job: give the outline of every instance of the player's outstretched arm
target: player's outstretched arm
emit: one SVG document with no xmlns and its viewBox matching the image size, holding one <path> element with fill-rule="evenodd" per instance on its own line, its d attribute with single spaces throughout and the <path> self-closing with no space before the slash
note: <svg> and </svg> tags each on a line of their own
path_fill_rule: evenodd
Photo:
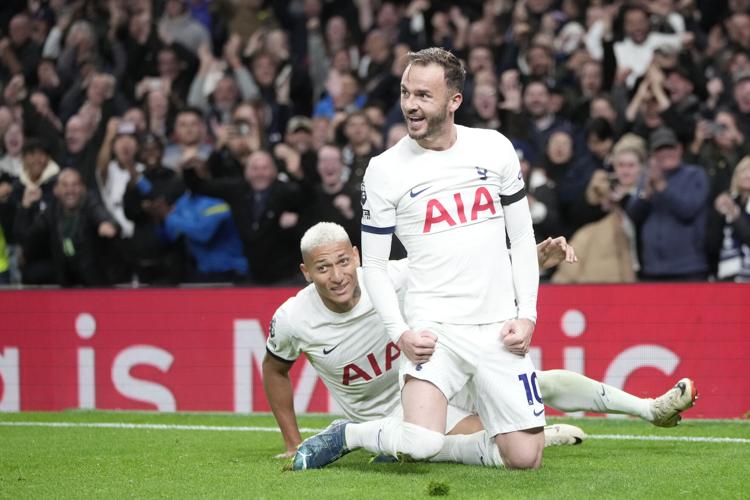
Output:
<svg viewBox="0 0 750 500">
<path fill-rule="evenodd" d="M 292 457 L 296 451 L 297 446 L 302 442 L 294 410 L 293 399 L 293 390 L 289 372 L 293 364 L 276 359 L 267 353 L 263 361 L 262 367 L 264 388 L 266 396 L 283 437 L 287 452 L 276 456 L 282 458 Z"/>
<path fill-rule="evenodd" d="M 392 236 L 388 234 L 376 234 L 363 230 L 362 235 L 363 270 L 365 278 L 365 284 L 374 306 L 381 318 L 389 336 L 393 341 L 398 343 L 403 334 L 410 330 L 401 312 L 396 291 L 387 269 L 388 260 Z"/>
<path fill-rule="evenodd" d="M 570 263 L 574 263 L 578 261 L 574 248 L 567 241 L 565 237 L 561 236 L 554 238 L 549 237 L 537 245 L 537 252 L 539 267 L 542 269 L 548 269 L 556 266 L 563 262 Z"/>
</svg>

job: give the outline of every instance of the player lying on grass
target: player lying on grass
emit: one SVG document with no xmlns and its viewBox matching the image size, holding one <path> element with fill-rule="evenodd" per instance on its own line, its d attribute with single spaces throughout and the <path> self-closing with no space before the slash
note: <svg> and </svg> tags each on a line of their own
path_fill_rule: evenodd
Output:
<svg viewBox="0 0 750 500">
<path fill-rule="evenodd" d="M 389 416 L 400 418 L 398 371 L 399 349 L 388 336 L 363 286 L 358 254 L 342 227 L 332 223 L 320 223 L 305 232 L 301 244 L 303 263 L 300 267 L 310 285 L 288 300 L 277 310 L 272 320 L 263 367 L 265 392 L 283 436 L 288 456 L 292 456 L 301 442 L 293 405 L 293 394 L 289 371 L 300 354 L 304 354 L 323 380 L 346 417 L 356 422 L 369 422 Z M 675 426 L 680 419 L 680 412 L 693 405 L 695 393 L 692 381 L 684 379 L 662 396 L 655 399 L 642 399 L 576 373 L 563 370 L 538 371 L 538 385 L 529 389 L 543 393 L 545 405 L 563 411 L 586 411 L 627 414 L 641 417 L 659 426 Z M 469 464 L 500 466 L 501 460 L 491 437 L 485 435 L 478 417 L 472 413 L 473 405 L 463 394 L 451 401 L 446 428 L 448 435 L 445 447 L 432 461 L 454 461 Z M 544 241 L 537 247 L 541 267 L 551 267 L 563 261 L 576 262 L 575 252 L 562 238 Z M 360 447 L 376 453 L 382 452 L 377 441 L 377 428 L 363 429 L 340 444 L 344 452 Z M 558 424 L 545 429 L 546 444 L 574 443 L 583 437 L 577 427 Z M 403 291 L 406 281 L 406 260 L 390 262 L 389 273 L 397 289 Z M 306 442 L 314 445 L 322 434 L 327 441 L 328 436 L 325 431 Z M 304 468 L 325 465 L 309 463 Z M 525 350 L 529 346 L 517 346 L 512 348 Z"/>
</svg>

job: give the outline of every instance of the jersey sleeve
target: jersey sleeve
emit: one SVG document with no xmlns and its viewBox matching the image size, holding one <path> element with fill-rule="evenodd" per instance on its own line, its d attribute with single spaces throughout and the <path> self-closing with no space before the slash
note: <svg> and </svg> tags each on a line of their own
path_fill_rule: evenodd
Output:
<svg viewBox="0 0 750 500">
<path fill-rule="evenodd" d="M 299 339 L 295 336 L 295 332 L 287 311 L 282 306 L 275 313 L 271 321 L 269 331 L 269 336 L 266 343 L 266 348 L 268 353 L 275 358 L 281 361 L 292 363 L 301 355 L 301 349 Z"/>
<path fill-rule="evenodd" d="M 501 139 L 499 142 L 498 158 L 500 158 L 499 173 L 501 177 L 501 184 L 500 195 L 502 205 L 509 205 L 525 197 L 525 186 L 519 160 L 514 147 L 510 141 L 505 137 L 501 135 Z"/>
<path fill-rule="evenodd" d="M 390 190 L 387 179 L 379 165 L 372 159 L 366 171 L 361 187 L 361 193 L 362 215 L 361 228 L 363 232 L 375 234 L 394 234 L 396 223 L 396 210 L 395 203 L 389 197 Z"/>
<path fill-rule="evenodd" d="M 397 294 L 402 294 L 405 292 L 407 285 L 408 259 L 403 259 L 399 260 L 392 260 L 388 262 L 388 273 L 395 290 Z"/>
</svg>

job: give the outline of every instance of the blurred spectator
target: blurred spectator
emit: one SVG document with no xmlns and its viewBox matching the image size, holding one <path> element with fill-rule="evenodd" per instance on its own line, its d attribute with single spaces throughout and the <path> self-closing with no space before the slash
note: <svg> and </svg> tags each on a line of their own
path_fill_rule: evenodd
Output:
<svg viewBox="0 0 750 500">
<path fill-rule="evenodd" d="M 274 144 L 282 139 L 286 122 L 293 111 L 290 105 L 291 76 L 292 70 L 290 65 L 280 67 L 279 61 L 271 52 L 261 51 L 253 55 L 251 61 L 251 73 L 254 80 L 259 89 L 259 94 L 264 107 L 263 111 L 269 143 Z"/>
<path fill-rule="evenodd" d="M 472 106 L 475 111 L 475 117 L 471 126 L 475 127 L 499 130 L 501 123 L 497 91 L 492 85 L 486 84 L 480 84 L 474 88 L 473 93 Z"/>
<path fill-rule="evenodd" d="M 721 193 L 728 190 L 735 167 L 742 157 L 750 153 L 750 149 L 742 133 L 739 129 L 734 115 L 727 111 L 718 111 L 712 121 L 704 120 L 699 121 L 695 129 L 694 137 L 686 156 L 687 161 L 704 167 L 708 176 L 710 188 L 708 202 L 712 202 Z"/>
<path fill-rule="evenodd" d="M 257 109 L 252 104 L 242 103 L 232 111 L 231 122 L 218 126 L 215 146 L 207 161 L 211 178 L 231 177 L 242 178 L 245 162 L 250 154 L 261 149 L 264 145 L 264 132 Z"/>
<path fill-rule="evenodd" d="M 24 137 L 21 124 L 15 122 L 10 124 L 3 136 L 4 153 L 0 159 L 0 175 L 5 174 L 13 179 L 19 177 L 22 169 L 22 164 L 21 155 L 24 142 Z"/>
<path fill-rule="evenodd" d="M 106 275 L 99 257 L 103 253 L 101 249 L 105 240 L 111 240 L 117 236 L 119 228 L 114 220 L 93 196 L 87 196 L 85 187 L 78 172 L 74 169 L 66 168 L 60 173 L 55 182 L 54 192 L 55 200 L 46 210 L 36 216 L 30 210 L 23 208 L 17 213 L 16 227 L 24 228 L 21 232 L 24 249 L 24 257 L 32 249 L 49 246 L 54 272 L 54 282 L 62 286 L 100 286 L 109 284 L 104 279 Z"/>
<path fill-rule="evenodd" d="M 740 126 L 742 134 L 746 138 L 750 137 L 750 67 L 747 70 L 743 70 L 734 75 L 734 83 L 732 93 L 733 98 L 732 107 L 737 117 L 737 121 Z"/>
<path fill-rule="evenodd" d="M 315 62 L 309 67 L 313 88 L 313 99 L 316 103 L 324 93 L 327 76 L 332 67 L 340 71 L 352 71 L 360 65 L 358 48 L 354 42 L 352 34 L 345 18 L 339 15 L 332 16 L 328 19 L 322 33 L 320 19 L 316 14 L 308 17 L 306 26 L 308 59 Z"/>
<path fill-rule="evenodd" d="M 239 51 L 240 45 L 240 39 L 238 35 L 230 38 L 225 47 L 224 52 L 227 68 L 213 57 L 206 47 L 200 51 L 201 63 L 200 68 L 191 85 L 188 100 L 188 105 L 201 109 L 206 116 L 220 124 L 225 124 L 230 121 L 233 108 L 242 100 L 256 99 L 259 95 L 259 90 L 250 73 L 241 62 Z"/>
<path fill-rule="evenodd" d="M 591 158 L 587 155 L 575 156 L 573 136 L 565 130 L 557 130 L 552 132 L 540 165 L 549 184 L 555 191 L 561 212 L 565 235 L 569 236 L 571 232 L 576 230 L 583 222 L 576 217 L 576 202 L 586 188 L 586 175 L 590 176 L 594 169 Z"/>
<path fill-rule="evenodd" d="M 637 229 L 624 211 L 624 207 L 636 191 L 643 172 L 643 164 L 645 156 L 645 142 L 634 135 L 631 139 L 626 137 L 615 146 L 613 157 L 614 173 L 608 173 L 602 169 L 596 170 L 589 183 L 585 195 L 587 204 L 597 208 L 603 213 L 602 217 L 581 227 L 572 237 L 570 242 L 577 250 L 580 266 L 560 266 L 551 280 L 556 283 L 624 282 L 634 282 L 639 266 L 636 239 Z"/>
<path fill-rule="evenodd" d="M 245 0 L 241 1 L 223 0 L 217 0 L 217 17 L 226 23 L 226 28 L 230 34 L 239 36 L 243 43 L 247 43 L 253 34 L 260 33 L 275 26 L 276 22 L 273 11 L 263 0 Z"/>
<path fill-rule="evenodd" d="M 165 167 L 176 170 L 181 162 L 185 159 L 193 156 L 197 156 L 204 160 L 208 158 L 212 151 L 212 147 L 206 142 L 206 127 L 203 115 L 199 109 L 193 108 L 184 108 L 178 112 L 175 119 L 174 136 L 174 141 L 166 146 L 162 163 Z"/>
<path fill-rule="evenodd" d="M 358 190 L 361 185 L 365 172 L 371 158 L 380 153 L 372 141 L 372 127 L 369 119 L 367 115 L 364 111 L 356 111 L 349 114 L 343 126 L 344 135 L 347 141 L 341 152 L 344 163 L 348 168 L 348 185 L 352 188 Z M 318 155 L 318 162 L 320 165 L 320 155 Z"/>
<path fill-rule="evenodd" d="M 312 197 L 311 188 L 302 177 L 301 169 L 288 171 L 291 178 L 289 182 L 281 182 L 277 177 L 277 168 L 270 153 L 260 150 L 250 155 L 246 162 L 243 183 L 231 178 L 223 179 L 201 179 L 187 162 L 183 177 L 191 192 L 225 200 L 231 208 L 233 219 L 241 237 L 253 282 L 259 284 L 298 283 L 298 265 L 299 258 L 297 244 L 301 235 L 301 228 L 298 223 L 300 215 L 310 203 Z"/>
<path fill-rule="evenodd" d="M 341 73 L 337 70 L 333 70 L 329 73 L 326 85 L 327 95 L 316 104 L 313 117 L 324 116 L 332 120 L 336 113 L 341 112 L 348 113 L 363 107 L 367 98 L 360 91 L 360 85 L 358 80 L 353 73 Z"/>
<path fill-rule="evenodd" d="M 536 155 L 544 152 L 546 146 L 554 131 L 564 129 L 570 131 L 570 124 L 563 118 L 554 113 L 551 107 L 550 91 L 545 83 L 538 81 L 532 81 L 527 84 L 523 91 L 523 108 L 528 117 L 529 122 L 527 135 Z"/>
<path fill-rule="evenodd" d="M 188 0 L 166 0 L 164 12 L 163 16 L 159 22 L 159 29 L 161 37 L 169 43 L 174 41 L 179 43 L 193 52 L 197 53 L 200 46 L 205 44 L 211 49 L 211 39 L 208 30 L 200 23 L 193 18 L 190 12 L 187 8 Z"/>
<path fill-rule="evenodd" d="M 539 243 L 548 237 L 562 234 L 563 230 L 560 218 L 558 198 L 554 183 L 550 181 L 543 169 L 532 167 L 534 158 L 529 147 L 517 140 L 515 146 L 524 179 L 528 192 L 527 196 L 534 229 L 535 238 Z"/>
<path fill-rule="evenodd" d="M 30 85 L 34 85 L 37 80 L 36 71 L 41 55 L 41 48 L 32 38 L 32 21 L 26 13 L 19 13 L 12 18 L 8 26 L 8 36 L 0 40 L 0 80 L 5 81 L 9 80 L 12 75 L 22 74 Z"/>
<path fill-rule="evenodd" d="M 123 198 L 124 216 L 134 225 L 132 236 L 122 242 L 120 249 L 122 260 L 128 263 L 128 269 L 139 283 L 160 284 L 176 284 L 185 278 L 185 260 L 182 242 L 169 241 L 159 235 L 160 225 L 167 207 L 171 206 L 184 192 L 184 186 L 177 172 L 162 166 L 161 162 L 164 146 L 157 135 L 147 134 L 141 141 L 138 159 L 143 168 L 130 170 Z"/>
<path fill-rule="evenodd" d="M 326 221 L 338 223 L 345 228 L 353 244 L 359 247 L 360 235 L 361 209 L 359 184 L 355 186 L 345 182 L 345 167 L 342 157 L 342 150 L 337 146 L 328 144 L 322 147 L 318 152 L 317 170 L 321 179 L 320 184 L 316 186 L 314 202 L 305 210 L 302 220 L 302 226 L 306 229 L 320 222 Z"/>
<path fill-rule="evenodd" d="M 614 42 L 613 49 L 618 71 L 626 75 L 625 80 L 628 86 L 632 88 L 638 78 L 645 74 L 651 62 L 654 53 L 657 48 L 666 47 L 675 50 L 680 50 L 683 38 L 683 31 L 667 34 L 654 32 L 651 28 L 649 12 L 643 7 L 637 4 L 631 4 L 624 7 L 622 12 L 624 39 Z M 593 58 L 597 60 L 603 60 L 606 42 L 611 42 L 614 35 L 613 26 L 618 6 L 615 4 L 602 10 L 602 19 L 598 20 L 592 24 L 586 37 L 586 47 Z M 684 26 L 678 27 L 684 30 Z"/>
<path fill-rule="evenodd" d="M 0 284 L 10 284 L 10 257 L 13 227 L 13 219 L 15 215 L 15 208 L 9 203 L 13 188 L 12 184 L 13 178 L 8 174 L 4 172 L 0 172 Z"/>
<path fill-rule="evenodd" d="M 192 269 L 187 277 L 187 281 L 196 282 L 241 282 L 247 279 L 248 265 L 243 250 L 243 246 L 233 221 L 229 205 L 222 200 L 196 194 L 187 191 L 172 204 L 167 197 L 157 197 L 152 202 L 152 210 L 163 223 L 163 231 L 168 241 L 175 242 L 184 237 L 188 252 L 193 261 Z M 205 165 L 201 160 L 192 159 L 193 169 L 197 176 L 204 178 L 208 175 Z"/>
<path fill-rule="evenodd" d="M 18 178 L 14 181 L 12 202 L 25 209 L 29 210 L 35 214 L 45 210 L 53 198 L 53 188 L 60 168 L 50 157 L 49 150 L 43 142 L 34 139 L 30 139 L 25 142 L 22 152 L 23 167 Z"/>
<path fill-rule="evenodd" d="M 714 206 L 709 219 L 708 246 L 713 268 L 718 279 L 750 282 L 750 156 L 746 156 L 738 164 L 733 174 L 729 190 L 718 195 L 714 201 Z"/>
<path fill-rule="evenodd" d="M 305 177 L 310 183 L 315 184 L 320 183 L 320 176 L 317 170 L 317 154 L 316 150 L 321 148 L 315 146 L 313 134 L 313 123 L 311 119 L 305 116 L 294 116 L 288 121 L 284 144 L 288 145 L 296 151 L 300 156 L 300 163 Z"/>
<path fill-rule="evenodd" d="M 146 72 L 143 68 L 136 69 L 134 74 L 139 76 L 133 90 L 135 99 L 140 100 L 148 93 L 155 91 L 163 92 L 178 109 L 187 105 L 189 92 L 195 75 L 199 67 L 199 60 L 196 55 L 178 43 L 174 43 L 164 46 L 160 45 L 156 53 L 156 70 L 150 69 Z M 205 53 L 211 54 L 206 46 L 202 46 L 199 52 L 203 59 Z"/>
<path fill-rule="evenodd" d="M 249 156 L 260 150 L 272 150 L 281 184 L 287 181 L 308 194 L 321 182 L 317 154 L 331 142 L 343 148 L 344 180 L 354 192 L 370 157 L 404 136 L 398 91 L 408 52 L 435 45 L 447 47 L 466 62 L 467 79 L 456 123 L 497 129 L 527 151 L 526 158 L 539 159 L 527 173 L 530 197 L 555 214 L 557 227 L 569 230 L 615 218 L 603 188 L 615 181 L 610 150 L 626 131 L 646 138 L 661 127 L 669 127 L 687 149 L 685 162 L 702 166 L 710 179 L 709 211 L 718 195 L 728 190 L 733 167 L 747 151 L 744 138 L 750 137 L 750 22 L 747 0 L 724 2 L 581 2 L 572 0 L 474 1 L 459 5 L 444 1 L 242 0 L 144 0 L 13 2 L 3 3 L 0 42 L 0 185 L 8 187 L 24 162 L 18 151 L 28 139 L 37 138 L 55 163 L 78 170 L 91 195 L 96 194 L 96 162 L 111 116 L 134 125 L 138 137 L 149 131 L 166 144 L 163 165 L 176 175 L 179 164 L 192 157 L 206 158 L 212 182 L 243 177 Z M 162 236 L 144 240 L 143 258 L 167 270 L 173 258 L 174 277 L 185 275 L 184 259 L 171 251 L 183 245 L 185 237 L 170 243 Z M 152 235 L 177 197 L 139 194 L 137 231 Z M 21 200 L 0 190 L 0 219 L 7 245 L 14 251 L 13 214 Z M 142 250 L 126 248 L 118 259 L 132 265 Z M 131 175 L 126 192 L 137 192 Z M 236 218 L 244 242 L 247 234 Z"/>
<path fill-rule="evenodd" d="M 143 172 L 145 168 L 138 160 L 139 146 L 135 134 L 135 125 L 128 122 L 123 122 L 118 118 L 112 118 L 107 125 L 106 134 L 97 158 L 97 181 L 100 197 L 105 207 L 115 219 L 120 227 L 120 233 L 123 238 L 132 238 L 134 230 L 134 223 L 126 217 L 123 202 L 126 189 L 130 180 L 139 177 Z"/>
<path fill-rule="evenodd" d="M 673 131 L 666 128 L 660 128 L 652 133 L 649 139 L 651 162 L 647 180 L 638 190 L 637 194 L 628 201 L 627 212 L 636 224 L 641 225 L 642 277 L 647 280 L 675 280 L 686 281 L 707 279 L 708 267 L 705 246 L 707 199 L 709 192 L 708 180 L 703 168 L 682 163 L 682 147 Z"/>
<path fill-rule="evenodd" d="M 392 147 L 408 134 L 407 126 L 403 123 L 396 123 L 390 127 L 387 134 L 385 148 L 387 149 Z"/>
<path fill-rule="evenodd" d="M 144 99 L 146 129 L 150 132 L 157 135 L 164 140 L 171 135 L 171 128 L 176 112 L 176 104 L 174 99 L 170 98 L 171 94 L 164 90 L 158 89 L 153 89 L 146 93 Z M 137 120 L 135 122 L 137 127 Z"/>
</svg>

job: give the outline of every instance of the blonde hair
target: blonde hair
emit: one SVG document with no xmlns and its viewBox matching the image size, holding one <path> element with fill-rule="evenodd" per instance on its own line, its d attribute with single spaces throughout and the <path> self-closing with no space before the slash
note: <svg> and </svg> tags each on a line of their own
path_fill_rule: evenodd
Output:
<svg viewBox="0 0 750 500">
<path fill-rule="evenodd" d="M 623 152 L 631 152 L 636 154 L 641 164 L 643 165 L 646 159 L 646 141 L 641 137 L 632 133 L 628 133 L 623 135 L 620 139 L 614 146 L 612 150 L 612 155 L 613 157 Z"/>
<path fill-rule="evenodd" d="M 303 258 L 316 247 L 323 245 L 341 242 L 345 242 L 350 243 L 350 239 L 344 228 L 338 224 L 330 222 L 320 222 L 309 228 L 304 234 L 300 243 L 300 247 Z"/>
<path fill-rule="evenodd" d="M 749 155 L 742 158 L 735 167 L 734 173 L 733 173 L 730 185 L 730 194 L 733 196 L 738 196 L 741 194 L 737 185 L 739 177 L 743 171 L 750 169 L 750 155 Z M 747 196 L 747 193 L 744 194 Z"/>
</svg>

